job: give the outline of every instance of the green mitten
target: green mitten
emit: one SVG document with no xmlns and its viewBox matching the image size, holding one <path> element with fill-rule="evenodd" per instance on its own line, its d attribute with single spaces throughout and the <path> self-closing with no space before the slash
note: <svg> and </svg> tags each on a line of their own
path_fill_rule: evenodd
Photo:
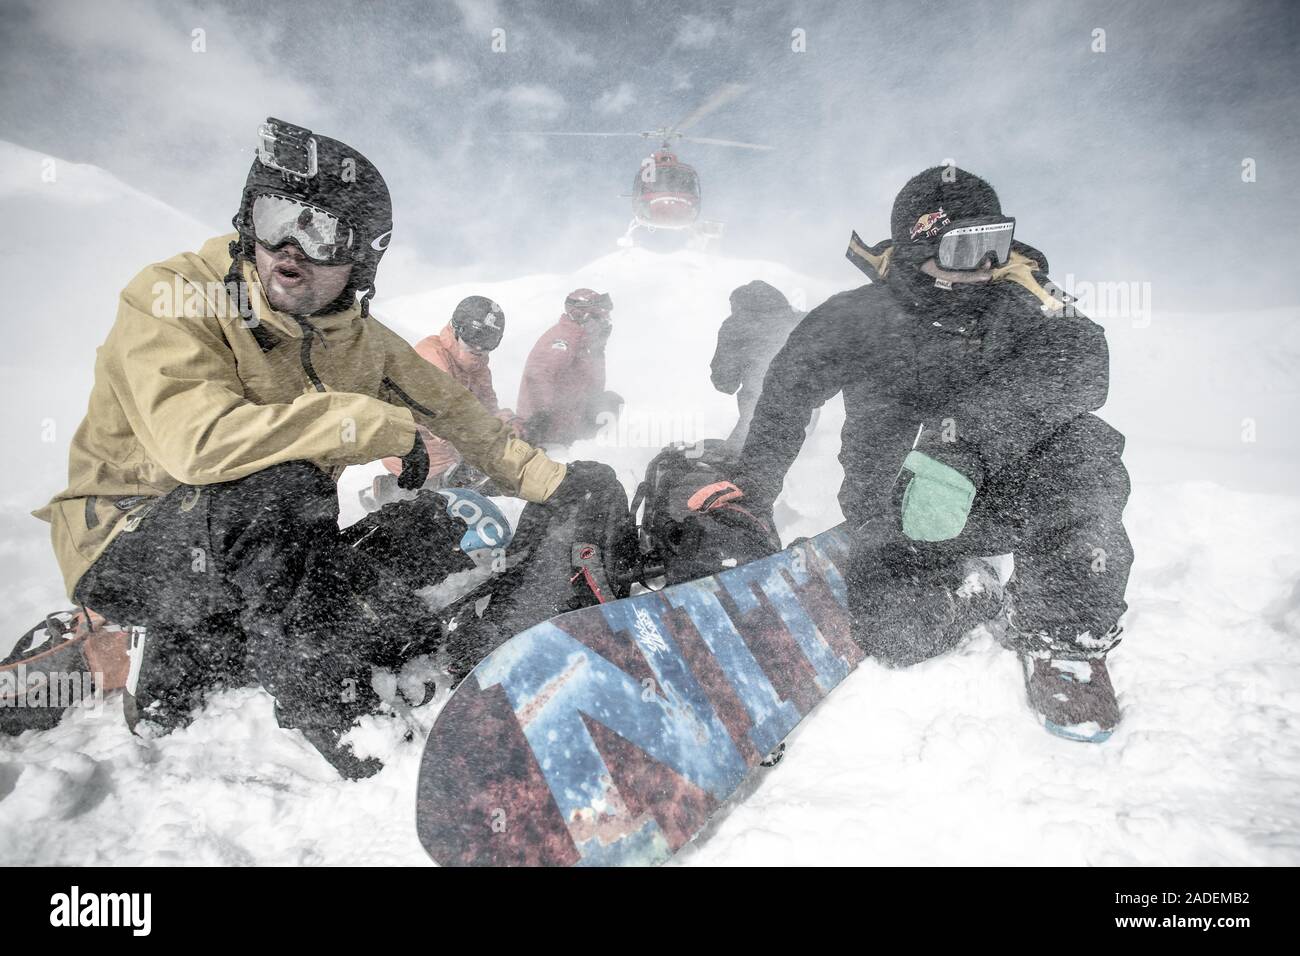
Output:
<svg viewBox="0 0 1300 956">
<path fill-rule="evenodd" d="M 905 488 L 902 501 L 902 526 L 904 534 L 911 540 L 932 542 L 949 540 L 958 536 L 964 528 L 976 493 L 975 485 L 959 471 L 918 451 L 911 451 L 902 466 L 913 475 Z"/>
</svg>

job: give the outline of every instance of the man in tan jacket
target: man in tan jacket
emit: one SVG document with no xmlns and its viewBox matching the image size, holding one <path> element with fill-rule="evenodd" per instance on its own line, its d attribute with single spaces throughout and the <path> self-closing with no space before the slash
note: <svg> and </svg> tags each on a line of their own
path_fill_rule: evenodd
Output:
<svg viewBox="0 0 1300 956">
<path fill-rule="evenodd" d="M 501 488 L 533 502 L 566 500 L 603 465 L 559 464 L 519 439 L 466 389 L 418 356 L 405 341 L 368 315 L 377 268 L 393 229 L 388 189 L 375 167 L 349 146 L 284 122 L 267 120 L 234 223 L 238 232 L 144 269 L 122 292 L 116 321 L 98 352 L 88 412 L 71 443 L 69 486 L 37 514 L 52 524 L 52 539 L 70 596 L 113 620 L 145 627 L 146 641 L 133 656 L 134 685 L 126 697 L 127 718 L 164 731 L 185 725 L 210 687 L 256 680 L 275 697 L 281 726 L 298 728 L 345 776 L 369 776 L 380 766 L 339 746 L 355 718 L 378 709 L 370 668 L 395 664 L 422 638 L 410 592 L 470 563 L 454 549 L 464 529 L 443 513 L 443 499 L 429 495 L 391 506 L 340 533 L 334 479 L 345 466 L 397 455 L 403 459 L 402 485 L 418 489 L 427 474 L 427 455 L 416 424 L 445 439 Z"/>
</svg>

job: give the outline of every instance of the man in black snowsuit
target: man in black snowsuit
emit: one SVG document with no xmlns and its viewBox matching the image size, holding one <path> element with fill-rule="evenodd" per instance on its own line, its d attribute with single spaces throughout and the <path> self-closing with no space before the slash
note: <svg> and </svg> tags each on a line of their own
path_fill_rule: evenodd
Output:
<svg viewBox="0 0 1300 956">
<path fill-rule="evenodd" d="M 811 411 L 841 391 L 847 408 L 840 457 L 846 475 L 838 499 L 857 536 L 848 585 L 855 637 L 874 657 L 905 665 L 944 651 L 1003 600 L 986 576 L 970 575 L 972 557 L 1014 553 L 1015 571 L 1005 599 L 1003 640 L 1024 656 L 1030 702 L 1050 730 L 1073 739 L 1104 741 L 1120 716 L 1105 665 L 1106 654 L 1118 641 L 1132 551 L 1121 520 L 1130 484 L 1121 457 L 1124 437 L 1094 414 L 1108 395 L 1108 353 L 1103 330 L 1078 312 L 1048 280 L 1046 258 L 1013 238 L 1014 220 L 1003 216 L 996 193 L 985 181 L 952 166 L 921 172 L 904 186 L 893 205 L 890 239 L 868 248 L 854 235 L 848 255 L 874 282 L 834 296 L 808 314 L 772 361 L 731 488 L 715 493 L 709 505 L 743 496 L 759 507 L 771 507 L 800 448 Z"/>
<path fill-rule="evenodd" d="M 719 328 L 716 347 L 711 366 L 711 380 L 715 388 L 725 394 L 737 394 L 739 416 L 737 424 L 723 445 L 727 453 L 735 456 L 743 446 L 768 366 L 804 314 L 793 309 L 783 294 L 765 281 L 754 280 L 733 290 L 730 296 L 731 312 Z"/>
</svg>

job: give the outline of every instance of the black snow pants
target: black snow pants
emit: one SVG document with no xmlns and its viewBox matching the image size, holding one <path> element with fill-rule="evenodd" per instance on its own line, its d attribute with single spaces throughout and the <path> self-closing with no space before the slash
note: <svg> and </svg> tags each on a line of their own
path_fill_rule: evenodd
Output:
<svg viewBox="0 0 1300 956">
<path fill-rule="evenodd" d="M 188 723 L 190 713 L 212 687 L 260 683 L 276 700 L 280 726 L 300 728 L 319 747 L 344 733 L 356 717 L 374 710 L 379 701 L 371 685 L 371 666 L 396 666 L 421 642 L 436 638 L 436 624 L 413 591 L 473 565 L 456 547 L 465 526 L 445 513 L 444 498 L 424 491 L 415 500 L 393 503 L 340 532 L 336 486 L 329 476 L 308 462 L 294 462 L 268 468 L 240 480 L 200 486 L 181 486 L 152 502 L 131 528 L 118 535 L 77 584 L 75 598 L 115 622 L 146 627 L 145 651 L 131 702 L 150 709 L 142 715 L 170 729 Z"/>
<path fill-rule="evenodd" d="M 989 604 L 978 595 L 953 601 L 974 557 L 1013 553 L 1016 567 L 1009 588 L 1013 640 L 1019 635 L 1045 635 L 1055 656 L 1083 658 L 1105 652 L 1107 636 L 1126 609 L 1125 592 L 1134 554 L 1121 519 L 1131 485 L 1122 461 L 1123 435 L 1094 415 L 1082 415 L 1051 435 L 1014 466 L 984 481 L 962 534 L 948 542 L 908 543 L 898 532 L 899 483 L 887 512 L 869 520 L 856 539 L 848 577 L 854 636 L 870 654 L 888 663 L 904 665 L 931 657 L 953 646 L 965 630 L 986 618 Z"/>
</svg>

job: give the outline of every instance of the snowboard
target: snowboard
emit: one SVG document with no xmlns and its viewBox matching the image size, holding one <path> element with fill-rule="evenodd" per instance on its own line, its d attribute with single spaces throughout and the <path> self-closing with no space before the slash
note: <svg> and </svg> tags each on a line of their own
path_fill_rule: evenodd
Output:
<svg viewBox="0 0 1300 956">
<path fill-rule="evenodd" d="M 417 832 L 426 851 L 441 865 L 654 865 L 668 860 L 702 830 L 712 816 L 798 724 L 864 657 L 850 636 L 844 576 L 851 540 L 844 524 L 765 558 L 703 578 L 558 615 L 512 637 L 481 661 L 455 690 L 435 721 L 424 748 L 417 789 Z"/>
</svg>

